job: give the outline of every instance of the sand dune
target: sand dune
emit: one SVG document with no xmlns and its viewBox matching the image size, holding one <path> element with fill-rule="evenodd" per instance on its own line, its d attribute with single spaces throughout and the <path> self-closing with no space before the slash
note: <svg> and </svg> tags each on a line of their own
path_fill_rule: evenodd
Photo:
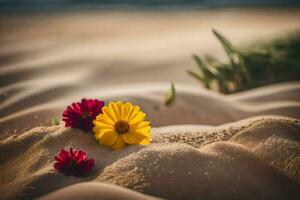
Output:
<svg viewBox="0 0 300 200">
<path fill-rule="evenodd" d="M 143 91 L 136 87 L 125 86 L 107 94 L 107 99 L 113 98 L 133 101 L 142 106 L 153 124 L 162 124 L 170 126 L 152 128 L 152 145 L 146 148 L 142 148 L 138 146 L 128 146 L 124 150 L 114 151 L 101 147 L 96 143 L 92 136 L 75 129 L 67 129 L 62 126 L 44 127 L 38 127 L 26 132 L 25 130 L 38 125 L 49 116 L 49 112 L 61 112 L 64 101 L 60 104 L 55 103 L 33 108 L 2 118 L 1 126 L 5 128 L 1 136 L 2 140 L 0 144 L 1 157 L 1 185 L 0 189 L 4 199 L 28 199 L 40 197 L 52 192 L 47 198 L 73 198 L 73 187 L 84 188 L 75 191 L 82 191 L 86 198 L 93 198 L 101 193 L 109 199 L 113 193 L 123 196 L 122 191 L 114 186 L 102 192 L 106 186 L 94 185 L 86 192 L 85 187 L 86 182 L 104 182 L 117 185 L 141 192 L 152 196 L 170 199 L 191 199 L 195 198 L 216 199 L 279 199 L 296 199 L 299 195 L 299 148 L 299 138 L 300 122 L 296 119 L 271 116 L 246 119 L 239 122 L 234 121 L 263 113 L 273 112 L 279 115 L 284 115 L 299 118 L 299 106 L 294 107 L 293 102 L 298 102 L 298 96 L 294 95 L 286 101 L 282 99 L 277 102 L 287 102 L 287 106 L 278 106 L 270 107 L 264 106 L 274 102 L 268 98 L 264 101 L 258 102 L 241 100 L 237 95 L 225 97 L 202 89 L 179 85 L 175 103 L 170 107 L 163 106 L 163 95 L 169 84 L 152 84 L 152 87 L 145 85 Z M 53 158 L 60 149 L 69 146 L 86 150 L 90 156 L 96 159 L 96 166 L 91 176 L 83 178 L 66 177 L 53 171 Z M 124 199 L 145 198 L 135 193 L 124 191 Z M 270 95 L 278 96 L 282 91 L 279 84 L 272 86 L 274 91 Z M 262 100 L 264 88 L 260 88 L 261 95 L 256 96 Z M 254 90 L 246 93 L 251 97 L 251 92 L 255 95 L 258 90 Z M 169 125 L 171 124 L 195 124 L 193 125 Z M 218 127 L 213 125 L 229 123 Z M 8 128 L 12 128 L 19 131 L 13 132 Z M 266 95 L 270 87 L 265 87 Z M 287 87 L 284 92 L 290 93 Z M 296 87 L 291 87 L 292 92 Z M 69 186 L 77 183 L 80 185 Z"/>
<path fill-rule="evenodd" d="M 108 98 L 131 100 L 145 107 L 153 126 L 160 126 L 182 124 L 218 125 L 253 116 L 267 114 L 272 114 L 298 118 L 299 100 L 299 83 L 295 82 L 273 86 L 239 94 L 224 97 L 201 89 L 200 84 L 187 75 L 184 71 L 197 67 L 191 58 L 192 54 L 212 54 L 219 58 L 224 60 L 224 53 L 216 39 L 212 36 L 211 27 L 216 28 L 231 40 L 235 45 L 242 46 L 257 40 L 269 39 L 296 29 L 300 26 L 298 9 L 252 9 L 226 9 L 188 12 L 184 11 L 179 12 L 89 12 L 83 13 L 77 12 L 38 14 L 29 15 L 23 14 L 0 17 L 0 116 L 1 138 L 12 133 L 23 132 L 40 125 L 45 125 L 48 120 L 55 116 L 60 116 L 62 111 L 70 102 L 77 101 L 84 97 L 109 99 Z M 179 93 L 176 104 L 167 110 L 161 105 L 170 81 L 174 81 Z M 27 118 L 34 119 L 29 124 Z"/>
<path fill-rule="evenodd" d="M 84 97 L 105 97 L 111 92 L 121 86 L 131 85 L 130 88 L 159 83 L 166 83 L 173 81 L 177 85 L 181 84 L 189 86 L 199 84 L 184 72 L 188 69 L 197 68 L 190 56 L 196 53 L 200 55 L 207 54 L 212 54 L 219 58 L 224 59 L 224 53 L 216 39 L 212 35 L 211 28 L 216 28 L 229 38 L 235 44 L 239 46 L 246 45 L 256 40 L 270 39 L 279 35 L 283 35 L 300 27 L 298 9 L 220 9 L 220 10 L 168 12 L 93 12 L 81 13 L 76 12 L 23 15 L 12 15 L 0 17 L 0 87 L 0 119 L 36 107 L 44 107 L 44 104 L 61 104 L 59 111 L 68 103 Z M 56 111 L 49 114 L 48 118 L 61 113 Z M 153 122 L 158 126 L 167 124 Z"/>
<path fill-rule="evenodd" d="M 271 167 L 262 162 L 243 147 L 229 143 L 213 143 L 198 150 L 189 146 L 172 144 L 168 145 L 157 145 L 147 148 L 118 161 L 112 165 L 105 168 L 103 172 L 97 180 L 101 181 L 105 181 L 133 189 L 144 193 L 162 197 L 169 199 L 286 199 L 297 199 L 299 192 L 299 186 L 294 182 Z"/>
<path fill-rule="evenodd" d="M 226 96 L 202 89 L 194 85 L 188 84 L 176 84 L 177 92 L 176 100 L 172 106 L 168 107 L 164 106 L 163 104 L 165 94 L 169 87 L 169 83 L 139 83 L 139 85 L 130 84 L 116 87 L 111 86 L 105 89 L 95 91 L 91 89 L 87 91 L 83 91 L 82 97 L 100 97 L 106 100 L 112 99 L 117 100 L 130 101 L 141 106 L 147 114 L 149 119 L 154 127 L 160 126 L 184 124 L 218 125 L 258 115 L 278 115 L 296 118 L 300 118 L 300 112 L 299 93 L 294 90 L 299 87 L 299 83 L 295 82 L 290 84 L 283 83 L 272 86 L 268 86 L 245 92 L 247 96 L 251 97 L 251 101 L 243 97 L 243 92 L 237 95 L 228 95 Z M 76 95 L 69 98 L 66 97 L 62 99 L 34 106 L 29 105 L 36 100 L 28 95 L 29 108 L 23 109 L 17 105 L 13 104 L 6 110 L 16 109 L 17 112 L 0 118 L 0 127 L 2 127 L 1 139 L 12 134 L 23 132 L 37 126 L 45 125 L 49 119 L 55 116 L 60 116 L 63 110 L 68 104 L 74 100 L 79 100 Z M 284 91 L 281 90 L 282 85 L 291 87 L 286 87 Z M 266 94 L 265 100 L 263 95 L 256 95 L 257 93 Z M 275 99 L 275 97 L 279 97 L 284 94 L 281 99 Z M 272 94 L 267 95 L 271 89 Z M 22 108 L 26 105 L 21 104 Z M 270 98 L 274 95 L 274 99 Z M 28 123 L 29 119 L 33 119 Z M 96 95 L 97 91 L 99 95 Z"/>
<path fill-rule="evenodd" d="M 60 200 L 62 199 L 67 200 L 71 200 L 80 198 L 82 200 L 93 200 L 97 197 L 103 200 L 113 200 L 117 199 L 128 200 L 141 200 L 139 199 L 150 200 L 158 199 L 160 198 L 156 198 L 145 195 L 143 195 L 140 193 L 134 192 L 130 190 L 112 185 L 96 182 L 90 182 L 88 183 L 75 184 L 71 186 L 70 186 L 49 194 L 41 198 L 38 199 L 43 200 Z"/>
<path fill-rule="evenodd" d="M 25 199 L 35 198 L 56 190 L 76 183 L 90 181 L 111 183 L 151 195 L 171 199 L 191 199 L 195 198 L 216 199 L 254 199 L 280 199 L 284 198 L 295 199 L 299 194 L 299 178 L 298 174 L 299 162 L 299 138 L 300 122 L 295 119 L 276 117 L 259 117 L 212 128 L 199 127 L 197 132 L 194 126 L 193 132 L 179 131 L 172 132 L 172 127 L 168 133 L 165 131 L 169 127 L 154 129 L 152 144 L 144 149 L 138 146 L 129 146 L 122 150 L 115 151 L 99 146 L 92 136 L 75 129 L 68 129 L 61 126 L 35 128 L 23 134 L 12 136 L 1 142 L 0 149 L 2 153 L 1 160 L 1 190 L 4 199 L 12 199 L 16 198 Z M 53 171 L 53 157 L 61 148 L 71 146 L 76 148 L 85 149 L 91 157 L 95 158 L 97 163 L 91 176 L 80 178 L 68 177 Z M 283 145 L 287 143 L 294 144 L 287 146 Z M 284 151 L 287 147 L 290 152 Z M 161 134 L 159 130 L 165 130 Z M 60 192 L 64 194 L 69 192 Z"/>
<path fill-rule="evenodd" d="M 278 102 L 287 101 L 292 101 L 299 102 L 300 98 L 298 94 L 300 91 L 300 84 L 297 82 L 288 82 L 290 83 L 285 83 L 275 84 L 268 86 L 254 89 L 256 90 L 245 91 L 240 93 L 232 94 L 226 97 L 229 100 L 233 100 L 243 102 L 252 103 L 274 101 Z"/>
<path fill-rule="evenodd" d="M 226 96 L 203 89 L 200 84 L 186 75 L 185 70 L 195 67 L 190 57 L 194 53 L 212 53 L 219 58 L 224 58 L 220 46 L 211 35 L 210 28 L 216 27 L 238 45 L 246 45 L 254 39 L 270 38 L 300 27 L 298 9 L 263 10 L 247 9 L 248 10 L 226 9 L 217 11 L 171 12 L 159 13 L 119 12 L 44 14 L 0 17 L 0 153 L 0 187 L 1 199 L 99 199 L 186 199 L 299 199 L 300 193 L 300 137 L 300 82 L 283 83 L 259 88 L 248 91 Z M 99 146 L 90 133 L 86 134 L 76 129 L 65 128 L 62 124 L 58 126 L 47 126 L 49 118 L 59 116 L 67 105 L 84 97 L 101 99 L 130 101 L 141 106 L 152 126 L 152 143 L 145 148 L 135 145 L 116 151 Z M 90 176 L 78 178 L 63 175 L 53 170 L 53 158 L 59 150 L 70 146 L 87 151 L 89 156 L 96 160 L 96 164 Z M 168 107 L 163 105 L 165 94 L 170 85 L 170 81 L 175 82 L 177 94 L 174 103 Z"/>
</svg>

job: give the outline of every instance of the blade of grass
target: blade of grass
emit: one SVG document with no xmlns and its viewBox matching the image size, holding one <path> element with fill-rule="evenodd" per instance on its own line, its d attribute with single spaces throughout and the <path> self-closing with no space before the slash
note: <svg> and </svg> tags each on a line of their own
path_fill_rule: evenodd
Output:
<svg viewBox="0 0 300 200">
<path fill-rule="evenodd" d="M 210 56 L 199 57 L 194 55 L 193 57 L 199 70 L 195 71 L 186 71 L 190 75 L 203 83 L 207 88 L 212 89 L 219 88 L 220 92 L 225 93 L 230 93 L 237 92 L 264 85 L 271 84 L 278 82 L 297 80 L 300 80 L 300 32 L 298 31 L 281 38 L 278 38 L 264 43 L 260 42 L 248 47 L 249 48 L 242 51 L 237 49 L 222 35 L 217 31 L 213 29 L 213 33 L 220 42 L 229 59 L 229 63 L 223 63 Z M 214 87 L 214 81 L 216 81 L 219 87 Z"/>
<path fill-rule="evenodd" d="M 54 117 L 50 119 L 47 124 L 49 126 L 55 126 L 60 124 L 60 119 L 58 117 Z"/>
<path fill-rule="evenodd" d="M 190 70 L 187 70 L 187 73 L 191 76 L 195 78 L 204 84 L 204 88 L 205 87 L 209 89 L 210 87 L 209 83 L 207 79 L 206 80 L 204 76 L 203 78 L 203 74 L 202 76 L 199 74 Z"/>
<path fill-rule="evenodd" d="M 229 58 L 230 62 L 232 66 L 231 66 L 232 68 L 235 67 L 236 63 L 237 63 L 239 58 L 238 57 L 237 52 L 229 41 L 222 35 L 217 31 L 214 29 L 212 29 L 212 31 L 213 33 L 220 42 L 221 43 L 224 50 Z"/>
<path fill-rule="evenodd" d="M 174 86 L 173 82 L 171 82 L 171 86 L 166 95 L 165 100 L 165 105 L 168 106 L 169 106 L 174 102 L 176 94 L 175 86 Z"/>
<path fill-rule="evenodd" d="M 233 46 L 224 36 L 214 29 L 212 29 L 214 35 L 215 35 L 222 45 L 227 55 L 228 56 L 233 69 L 236 69 L 237 71 L 241 71 L 244 77 L 245 77 L 246 83 L 249 83 L 250 81 L 250 76 L 248 71 L 247 68 L 244 63 L 243 54 L 236 50 Z"/>
<path fill-rule="evenodd" d="M 210 76 L 212 75 L 209 71 L 208 69 L 207 71 L 207 67 L 199 56 L 195 55 L 193 55 L 193 58 L 196 62 L 199 69 L 206 78 L 206 76 Z"/>
</svg>

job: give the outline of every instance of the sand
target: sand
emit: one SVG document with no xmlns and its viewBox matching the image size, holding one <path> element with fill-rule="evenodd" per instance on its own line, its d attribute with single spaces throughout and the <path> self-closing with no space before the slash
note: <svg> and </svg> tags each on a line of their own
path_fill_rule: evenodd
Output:
<svg viewBox="0 0 300 200">
<path fill-rule="evenodd" d="M 104 12 L 82 13 L 5 15 L 6 18 L 0 17 L 0 84 L 0 187 L 1 199 L 160 199 L 299 199 L 300 193 L 300 82 L 293 82 L 276 84 L 226 96 L 203 89 L 200 84 L 186 75 L 184 70 L 196 67 L 190 58 L 193 53 L 212 53 L 221 59 L 224 59 L 221 48 L 209 31 L 211 27 L 217 28 L 236 44 L 245 45 L 256 39 L 270 38 L 300 27 L 298 9 L 280 10 L 231 9 L 205 11 L 153 13 Z M 87 134 L 75 129 L 66 128 L 61 124 L 57 126 L 47 126 L 47 121 L 53 117 L 60 116 L 66 105 L 85 97 L 130 101 L 141 106 L 152 125 L 152 140 L 150 145 L 145 148 L 134 144 L 116 152 L 98 145 L 91 134 Z M 59 150 L 70 146 L 87 151 L 89 156 L 96 160 L 96 164 L 90 176 L 78 178 L 63 175 L 53 170 L 53 158 Z M 177 92 L 175 102 L 169 108 L 163 105 L 164 97 L 170 82 L 174 80 Z"/>
<path fill-rule="evenodd" d="M 49 194 L 41 198 L 41 199 L 46 200 L 59 200 L 63 199 L 68 200 L 72 200 L 78 198 L 82 199 L 83 200 L 94 200 L 96 196 L 98 199 L 109 200 L 121 199 L 124 200 L 138 200 L 142 199 L 147 200 L 157 200 L 160 198 L 149 197 L 151 196 L 140 194 L 142 193 L 135 192 L 131 190 L 116 186 L 97 182 L 89 182 L 87 183 L 75 184 L 71 186 L 61 189 L 55 192 Z"/>
<path fill-rule="evenodd" d="M 128 146 L 124 149 L 115 151 L 99 146 L 91 135 L 84 133 L 79 130 L 66 128 L 62 126 L 44 127 L 38 127 L 22 134 L 10 136 L 1 142 L 0 149 L 2 153 L 1 160 L 1 192 L 4 199 L 31 199 L 52 192 L 54 196 L 69 195 L 68 188 L 59 191 L 55 190 L 77 183 L 85 184 L 86 182 L 107 183 L 117 185 L 150 195 L 170 199 L 194 199 L 198 198 L 213 199 L 280 199 L 287 198 L 296 200 L 300 192 L 299 187 L 300 180 L 299 173 L 300 139 L 299 135 L 300 121 L 295 119 L 271 116 L 266 117 L 257 117 L 217 127 L 205 128 L 199 126 L 197 132 L 194 126 L 192 132 L 173 131 L 170 127 L 154 128 L 153 133 L 152 144 L 145 148 L 136 145 Z M 86 150 L 91 157 L 95 158 L 96 164 L 90 176 L 81 178 L 69 177 L 55 172 L 53 168 L 53 157 L 61 148 L 70 146 Z M 102 192 L 97 190 L 105 186 L 95 184 L 91 189 L 89 198 Z M 134 199 L 135 193 L 129 193 L 128 198 Z M 113 188 L 110 190 L 121 190 L 114 186 L 106 186 Z M 165 132 L 160 132 L 161 128 Z"/>
</svg>

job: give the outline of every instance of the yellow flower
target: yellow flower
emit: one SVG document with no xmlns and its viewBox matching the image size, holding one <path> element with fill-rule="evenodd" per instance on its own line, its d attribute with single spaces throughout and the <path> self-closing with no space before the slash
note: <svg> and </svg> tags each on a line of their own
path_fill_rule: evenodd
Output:
<svg viewBox="0 0 300 200">
<path fill-rule="evenodd" d="M 129 102 L 125 103 L 119 102 L 110 102 L 108 106 L 102 107 L 102 113 L 97 116 L 93 122 L 94 126 L 93 131 L 95 135 L 96 140 L 98 140 L 101 145 L 109 146 L 114 149 L 119 149 L 125 146 L 125 144 L 135 144 L 148 145 L 150 141 L 150 131 L 151 127 L 149 122 L 145 120 L 146 114 L 141 111 L 139 106 L 133 105 Z"/>
</svg>

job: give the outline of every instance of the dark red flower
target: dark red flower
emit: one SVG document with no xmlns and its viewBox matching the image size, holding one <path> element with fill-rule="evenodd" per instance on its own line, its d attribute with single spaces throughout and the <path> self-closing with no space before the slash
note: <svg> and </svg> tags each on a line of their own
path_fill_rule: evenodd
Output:
<svg viewBox="0 0 300 200">
<path fill-rule="evenodd" d="M 56 162 L 55 161 L 54 167 L 56 170 L 61 172 L 67 175 L 79 176 L 83 176 L 85 175 L 92 170 L 93 167 L 95 162 L 93 159 L 88 159 L 86 153 L 86 152 L 79 150 L 73 150 L 73 148 L 70 148 L 69 152 L 64 149 L 61 150 L 55 158 Z"/>
<path fill-rule="evenodd" d="M 81 102 L 72 103 L 71 105 L 67 107 L 63 113 L 63 121 L 65 122 L 65 126 L 68 127 L 78 128 L 83 130 L 83 131 L 87 132 L 92 130 L 93 125 L 92 121 L 96 118 L 96 116 L 102 113 L 102 107 L 104 106 L 104 102 L 100 100 L 94 99 L 82 99 Z"/>
</svg>

